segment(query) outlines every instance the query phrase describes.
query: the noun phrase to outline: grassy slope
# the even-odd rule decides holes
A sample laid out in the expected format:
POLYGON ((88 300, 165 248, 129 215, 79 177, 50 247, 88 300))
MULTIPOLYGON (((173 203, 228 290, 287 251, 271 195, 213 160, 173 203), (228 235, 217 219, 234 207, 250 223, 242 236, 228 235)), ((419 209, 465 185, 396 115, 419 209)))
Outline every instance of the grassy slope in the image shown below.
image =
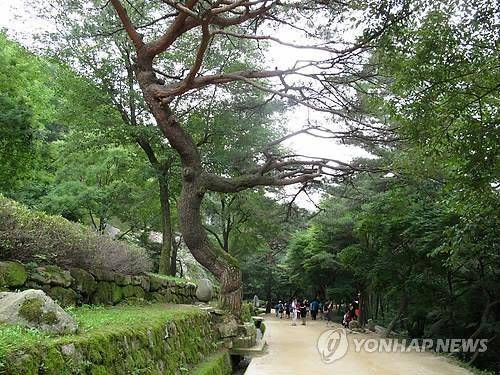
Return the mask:
POLYGON ((83 339, 98 332, 101 333, 122 331, 126 331, 131 327, 149 326, 156 321, 162 322, 180 319, 183 317, 202 313, 198 309, 186 306, 168 308, 164 305, 147 305, 145 306, 103 307, 97 306, 87 306, 79 308, 69 309, 68 312, 76 319, 79 324, 79 333, 74 335, 60 336, 51 335, 34 329, 28 329, 17 326, 5 325, 0 325, 0 366, 7 353, 23 348, 35 345, 41 345, 59 343, 63 343, 83 339))

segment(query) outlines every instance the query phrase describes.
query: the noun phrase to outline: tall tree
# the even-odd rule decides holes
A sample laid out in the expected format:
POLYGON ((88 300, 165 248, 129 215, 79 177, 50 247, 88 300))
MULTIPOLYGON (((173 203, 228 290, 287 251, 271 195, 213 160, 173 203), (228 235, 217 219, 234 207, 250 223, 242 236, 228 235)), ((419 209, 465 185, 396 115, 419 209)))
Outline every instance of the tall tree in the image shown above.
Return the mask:
MULTIPOLYGON (((276 147, 284 138, 274 141, 258 155, 254 155, 258 165, 234 176, 218 175, 207 171, 193 136, 181 123, 175 100, 192 91, 199 91, 211 86, 238 82, 248 84, 266 92, 313 109, 333 114, 341 119, 352 119, 353 104, 345 86, 360 79, 352 71, 352 64, 343 62, 354 58, 365 49, 398 17, 392 9, 385 9, 375 17, 383 25, 371 23, 374 28, 369 30, 357 41, 344 48, 335 48, 341 41, 327 42, 318 47, 306 46, 328 52, 326 61, 298 63, 287 69, 261 70, 232 70, 218 74, 212 74, 203 67, 214 39, 222 36, 240 39, 268 40, 277 41, 273 37, 258 35, 259 25, 265 19, 272 19, 283 25, 291 23, 279 19, 280 14, 290 12, 296 16, 308 17, 319 12, 332 19, 350 14, 353 10, 345 5, 328 6, 321 2, 310 4, 306 2, 283 7, 282 2, 260 1, 253 2, 239 1, 204 3, 194 0, 184 3, 169 1, 160 9, 163 19, 171 18, 167 28, 160 32, 144 34, 133 15, 137 10, 117 0, 110 0, 135 49, 134 64, 135 75, 147 104, 164 136, 179 155, 182 167, 182 189, 179 203, 180 225, 185 243, 198 261, 207 268, 221 281, 221 305, 235 312, 240 310, 242 293, 241 272, 237 262, 228 254, 211 246, 200 215, 201 203, 206 191, 227 193, 236 192, 256 186, 282 186, 311 181, 327 173, 335 177, 353 172, 349 165, 318 159, 301 159, 294 155, 279 155, 276 147), (193 61, 182 77, 167 81, 159 77, 155 62, 170 51, 175 43, 179 43, 191 34, 199 37, 193 61), (309 85, 292 83, 288 78, 297 74, 309 81, 309 85), (271 86, 260 80, 274 77, 280 81, 281 87, 271 86)), ((358 122, 360 132, 371 124, 358 122)), ((162 76, 173 77, 168 72, 162 76)), ((336 134, 339 138, 348 134, 336 134)))

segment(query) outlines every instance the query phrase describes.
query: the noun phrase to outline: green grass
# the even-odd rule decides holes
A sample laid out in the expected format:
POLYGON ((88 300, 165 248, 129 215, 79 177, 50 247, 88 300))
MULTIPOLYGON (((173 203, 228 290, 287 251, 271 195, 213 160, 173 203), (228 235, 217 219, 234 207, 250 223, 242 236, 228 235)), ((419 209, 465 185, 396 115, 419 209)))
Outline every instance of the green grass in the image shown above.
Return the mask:
POLYGON ((199 309, 192 307, 166 307, 160 304, 143 306, 128 306, 112 307, 90 306, 68 309, 69 314, 75 318, 79 325, 79 330, 77 334, 62 336, 47 333, 33 329, 29 329, 18 326, 0 324, 0 368, 3 359, 7 353, 35 345, 46 345, 72 342, 84 339, 96 333, 114 333, 127 330, 131 327, 147 327, 159 322, 169 321, 202 313, 199 309))
POLYGON ((147 273, 147 275, 161 279, 167 280, 169 281, 173 281, 179 284, 186 284, 191 281, 184 278, 183 278, 167 275, 158 274, 154 273, 147 273))

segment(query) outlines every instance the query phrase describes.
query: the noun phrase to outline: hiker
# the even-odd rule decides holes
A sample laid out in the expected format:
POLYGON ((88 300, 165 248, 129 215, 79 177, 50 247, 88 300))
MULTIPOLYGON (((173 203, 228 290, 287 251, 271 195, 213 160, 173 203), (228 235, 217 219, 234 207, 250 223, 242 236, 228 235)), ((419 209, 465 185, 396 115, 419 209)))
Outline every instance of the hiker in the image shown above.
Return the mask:
POLYGON ((328 301, 325 308, 325 316, 327 321, 326 325, 329 326, 332 322, 333 307, 333 303, 330 301, 328 301))
POLYGON ((356 314, 355 312, 356 308, 354 304, 352 303, 350 303, 349 308, 349 314, 351 318, 351 320, 355 320, 356 318, 356 314))
POLYGON ((255 294, 253 298, 253 304, 254 308, 259 308, 260 306, 260 302, 258 296, 255 294))
POLYGON ((319 319, 323 320, 324 319, 323 312, 324 305, 323 302, 320 301, 318 305, 318 307, 319 319))
POLYGON ((278 318, 279 312, 279 303, 277 303, 274 308, 275 310, 275 314, 276 318, 278 318))
POLYGON ((312 320, 316 320, 318 312, 319 306, 319 302, 315 299, 311 302, 310 307, 310 308, 312 320))
POLYGON ((281 319, 283 318, 284 306, 281 300, 280 299, 278 307, 279 309, 279 318, 281 319))
POLYGON ((346 306, 345 311, 343 318, 343 322, 342 323, 345 328, 348 328, 349 324, 349 323, 352 319, 348 306, 347 308, 346 306))
POLYGON ((290 301, 286 303, 285 306, 286 319, 290 319, 291 308, 291 304, 290 301))
POLYGON ((300 306, 300 314, 302 322, 301 324, 304 325, 306 325, 306 320, 308 308, 307 307, 307 300, 304 300, 302 304, 300 306))
POLYGON ((292 301, 291 309, 292 307, 292 326, 296 326, 297 316, 297 309, 299 308, 299 304, 296 298, 292 301))

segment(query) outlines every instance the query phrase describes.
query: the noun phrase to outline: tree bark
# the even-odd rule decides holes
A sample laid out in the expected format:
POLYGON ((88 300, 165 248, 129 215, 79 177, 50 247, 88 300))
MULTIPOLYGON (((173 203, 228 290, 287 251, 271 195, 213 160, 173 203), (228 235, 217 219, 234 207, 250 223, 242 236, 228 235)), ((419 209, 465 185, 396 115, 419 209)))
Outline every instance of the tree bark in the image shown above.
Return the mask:
POLYGON ((394 317, 386 329, 384 333, 384 336, 388 337, 394 328, 397 322, 401 317, 407 306, 407 301, 406 294, 403 294, 401 298, 400 303, 397 314, 394 317))
MULTIPOLYGON (((177 258, 178 250, 182 241, 182 237, 181 237, 178 242, 173 239, 175 238, 172 238, 172 251, 170 261, 170 271, 172 276, 175 276, 177 272, 177 258)), ((183 271, 182 268, 182 264, 181 266, 181 278, 182 276, 183 271)))
POLYGON ((162 243, 159 261, 159 274, 166 274, 175 276, 175 267, 174 269, 174 273, 172 273, 171 259, 172 245, 172 235, 171 214, 169 198, 169 188, 168 183, 165 178, 165 176, 158 176, 160 194, 162 233, 162 243))

